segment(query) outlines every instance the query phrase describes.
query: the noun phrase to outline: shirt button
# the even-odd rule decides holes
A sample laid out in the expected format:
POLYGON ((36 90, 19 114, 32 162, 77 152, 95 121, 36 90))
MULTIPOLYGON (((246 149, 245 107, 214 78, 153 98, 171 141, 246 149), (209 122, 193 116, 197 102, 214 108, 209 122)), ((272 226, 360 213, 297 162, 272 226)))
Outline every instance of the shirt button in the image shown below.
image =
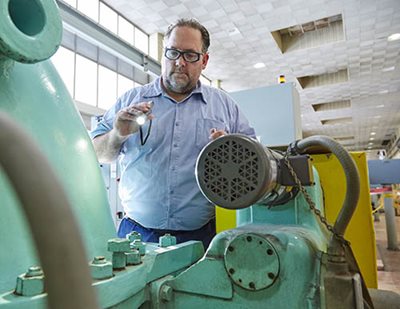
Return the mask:
POLYGON ((175 167, 172 167, 171 170, 174 171, 175 171, 175 167))
POLYGON ((177 126, 179 126, 179 123, 177 122, 174 124, 177 126))
POLYGON ((170 190, 170 194, 173 194, 174 192, 174 190, 170 190))
POLYGON ((178 144, 177 144, 172 145, 176 148, 177 146, 178 148, 178 144))

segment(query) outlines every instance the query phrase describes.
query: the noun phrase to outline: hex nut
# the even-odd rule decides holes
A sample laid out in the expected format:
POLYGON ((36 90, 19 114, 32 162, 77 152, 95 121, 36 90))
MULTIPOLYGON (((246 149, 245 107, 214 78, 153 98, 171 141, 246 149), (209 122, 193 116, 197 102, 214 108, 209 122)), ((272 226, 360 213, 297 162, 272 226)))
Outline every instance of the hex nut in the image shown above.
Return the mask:
POLYGON ((136 265, 141 264, 141 257, 140 253, 138 249, 131 249, 131 251, 125 253, 126 257, 126 264, 129 265, 136 265))
POLYGON ((35 266, 29 268, 28 272, 22 274, 17 277, 15 293, 22 296, 33 296, 38 295, 44 293, 44 275, 40 267, 35 266))
POLYGON ((173 296, 173 288, 171 286, 167 285, 163 285, 160 290, 160 294, 161 300, 165 301, 166 302, 171 301, 173 296))
POLYGON ((101 256, 102 257, 95 257, 89 264, 91 275, 93 279, 100 280, 111 278, 113 275, 113 266, 111 262, 106 260, 105 258, 101 256))

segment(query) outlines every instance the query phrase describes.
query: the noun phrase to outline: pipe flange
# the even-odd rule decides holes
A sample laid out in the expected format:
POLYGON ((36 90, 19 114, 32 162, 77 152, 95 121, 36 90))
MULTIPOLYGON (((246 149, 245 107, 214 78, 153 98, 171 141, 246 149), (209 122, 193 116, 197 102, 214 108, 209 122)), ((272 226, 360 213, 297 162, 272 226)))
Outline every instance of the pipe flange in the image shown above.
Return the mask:
POLYGON ((280 265, 278 254, 271 242, 264 237, 253 233, 245 233, 236 237, 231 241, 229 243, 224 252, 224 260, 226 271, 233 282, 237 285, 247 290, 255 291, 267 288, 274 284, 279 275, 280 265))
POLYGON ((62 23, 58 8, 54 0, 40 0, 30 1, 8 0, 2 0, 0 3, 0 53, 16 61, 24 63, 35 63, 47 59, 53 55, 56 51, 61 42, 62 36, 62 23))

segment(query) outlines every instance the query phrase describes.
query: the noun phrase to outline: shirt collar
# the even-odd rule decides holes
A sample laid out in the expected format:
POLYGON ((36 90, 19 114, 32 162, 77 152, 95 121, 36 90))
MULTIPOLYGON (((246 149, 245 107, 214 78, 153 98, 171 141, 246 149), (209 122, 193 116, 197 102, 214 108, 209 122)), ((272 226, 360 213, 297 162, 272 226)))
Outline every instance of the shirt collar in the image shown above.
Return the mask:
MULTIPOLYGON (((156 96, 166 95, 166 94, 161 85, 161 77, 157 77, 153 82, 148 85, 150 87, 146 87, 147 89, 143 92, 143 97, 147 98, 158 97, 156 96)), ((206 88, 204 87, 200 81, 198 81, 196 87, 192 92, 190 96, 193 95, 197 95, 201 96, 203 103, 207 104, 206 96, 205 91, 206 93, 206 88)))
POLYGON ((192 94, 194 94, 196 93, 200 95, 204 104, 207 104, 207 99, 206 90, 203 84, 199 81, 197 83, 196 87, 193 91, 192 94))

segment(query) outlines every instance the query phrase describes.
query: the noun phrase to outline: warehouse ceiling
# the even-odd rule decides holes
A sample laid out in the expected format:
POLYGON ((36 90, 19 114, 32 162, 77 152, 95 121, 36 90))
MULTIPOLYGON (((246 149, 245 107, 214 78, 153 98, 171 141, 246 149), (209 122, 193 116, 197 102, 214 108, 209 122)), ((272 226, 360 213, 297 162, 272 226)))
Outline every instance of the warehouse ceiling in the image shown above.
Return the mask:
POLYGON ((350 150, 382 149, 389 144, 400 131, 400 40, 388 40, 389 36, 400 31, 400 0, 288 0, 129 0, 103 0, 110 6, 149 34, 158 32, 163 33, 169 24, 182 17, 194 17, 206 26, 211 34, 210 61, 204 73, 211 80, 219 80, 222 88, 229 92, 277 84, 279 75, 285 75, 286 81, 295 83, 301 99, 301 111, 303 136, 324 134, 335 138, 350 150), (261 68, 253 67, 257 62, 261 68))

